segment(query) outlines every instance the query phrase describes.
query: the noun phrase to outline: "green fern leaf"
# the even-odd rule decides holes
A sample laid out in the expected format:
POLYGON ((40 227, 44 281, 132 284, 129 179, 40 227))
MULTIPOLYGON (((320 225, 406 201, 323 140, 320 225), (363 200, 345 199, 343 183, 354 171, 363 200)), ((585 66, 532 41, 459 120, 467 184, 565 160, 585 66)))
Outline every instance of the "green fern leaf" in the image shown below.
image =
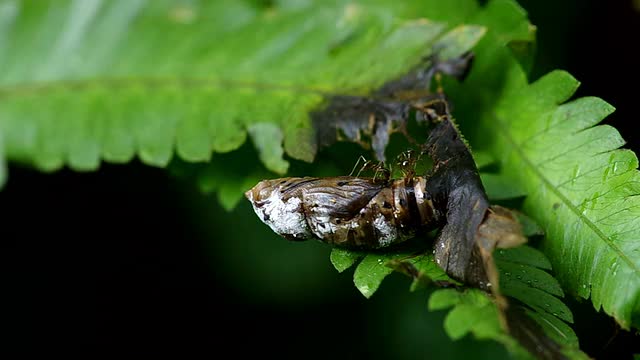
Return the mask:
POLYGON ((637 227, 640 204, 636 196, 640 191, 636 156, 629 151, 617 149, 624 143, 615 129, 607 126, 594 126, 614 109, 597 98, 584 98, 557 106, 572 94, 578 83, 566 73, 554 72, 519 92, 518 100, 507 97, 503 105, 496 110, 495 121, 502 125, 498 135, 501 139, 495 146, 510 154, 501 159, 502 165, 514 183, 520 184, 528 193, 524 208, 545 227, 547 238, 543 245, 558 272, 558 277, 571 292, 585 298, 590 297, 597 310, 601 307, 627 329, 633 323, 638 326, 637 317, 640 313, 640 257, 637 227), (516 116, 522 109, 536 104, 546 109, 538 117, 516 116), (531 130, 523 132, 524 121, 531 130))
POLYGON ((623 143, 617 131, 607 126, 594 126, 614 109, 598 98, 582 98, 559 106, 572 95, 579 83, 565 72, 553 72, 529 86, 522 74, 505 89, 505 96, 484 115, 485 124, 491 123, 496 130, 491 147, 499 157, 504 177, 527 193, 524 209, 544 227, 546 235, 543 247, 554 265, 558 278, 570 292, 585 298, 591 297, 595 308, 602 308, 627 329, 632 323, 638 325, 637 317, 640 312, 640 257, 635 224, 638 218, 637 187, 637 159, 632 152, 618 149, 623 143))
MULTIPOLYGON (((615 109, 599 98, 587 97, 567 102, 578 88, 578 82, 566 72, 555 71, 530 84, 522 67, 505 44, 503 37, 490 29, 475 51, 478 55, 471 74, 462 85, 450 81, 445 85, 456 106, 460 127, 473 147, 492 152, 501 170, 500 179, 526 196, 522 209, 541 225, 546 235, 542 243, 542 249, 551 261, 556 276, 565 290, 573 295, 591 299, 595 308, 613 316, 622 327, 640 326, 640 248, 638 222, 640 217, 638 160, 631 151, 619 148, 625 143, 616 130, 609 126, 597 124, 615 109), (464 117, 474 113, 472 118, 464 117)), ((488 18, 480 15, 468 21, 485 26, 488 18)), ((488 6, 498 6, 497 0, 488 6)))
MULTIPOLYGON (((458 339, 470 334, 481 340, 494 340, 504 345, 515 359, 534 359, 532 355, 526 351, 511 337, 504 333, 501 327, 498 310, 485 293, 476 289, 467 289, 463 291, 458 291, 454 289, 441 289, 434 292, 429 299, 428 308, 432 311, 443 310, 451 308, 445 319, 444 327, 448 335, 453 339, 458 339)), ((578 340, 571 328, 555 316, 525 309, 526 314, 532 318, 544 329, 545 333, 562 345, 562 354, 569 359, 590 359, 577 348, 578 340)))
POLYGON ((338 272, 342 272, 346 270, 355 264, 365 256, 365 254, 360 252, 337 248, 333 248, 330 255, 330 259, 332 264, 338 272))
POLYGON ((377 254, 373 253, 365 256, 355 269, 354 274, 354 283, 357 289, 367 298, 371 297, 379 287, 384 278, 393 272, 392 268, 386 266, 386 263, 392 259, 398 256, 394 254, 377 254))
POLYGON ((444 281, 453 284, 459 284, 458 282, 450 278, 435 262, 432 255, 408 250, 402 250, 387 252, 374 252, 356 251, 334 248, 331 253, 330 258, 332 264, 340 273, 357 264, 353 277, 356 288, 367 298, 371 297, 379 287, 385 278, 395 270, 402 272, 403 265, 410 266, 418 273, 408 275, 415 277, 410 289, 414 290, 419 286, 421 281, 427 282, 438 281, 444 281))
MULTIPOLYGON (((311 161, 316 151, 308 113, 322 102, 326 93, 363 94, 402 74, 425 57, 436 43, 446 56, 458 54, 472 47, 485 32, 482 27, 462 26, 447 34, 445 24, 422 20, 406 20, 400 16, 411 13, 418 2, 399 7, 391 4, 358 5, 336 2, 262 8, 251 1, 222 1, 191 3, 167 1, 135 2, 126 0, 83 2, 45 0, 36 2, 15 0, 4 2, 0 8, 0 69, 0 130, 3 134, 5 155, 11 160, 29 163, 42 170, 52 171, 66 165, 77 170, 95 170, 102 161, 125 163, 136 157, 149 165, 166 166, 175 155, 186 162, 208 162, 214 153, 225 153, 238 149, 248 138, 252 141, 264 166, 271 171, 284 174, 290 166, 284 156, 311 161)), ((237 188, 224 195, 226 206, 233 206, 244 189, 237 188)), ((215 184, 215 190, 225 189, 225 185, 215 184)))
POLYGON ((504 333, 500 324, 498 311, 495 305, 484 292, 476 289, 468 289, 462 292, 454 289, 442 289, 434 292, 429 299, 428 306, 430 311, 444 310, 450 308, 452 308, 445 319, 444 328, 448 335, 454 340, 459 339, 470 333, 480 340, 495 340, 505 345, 516 358, 525 359, 533 358, 526 351, 519 346, 515 340, 504 333))
MULTIPOLYGON (((582 359, 586 356, 579 351, 577 337, 569 325, 573 320, 572 314, 568 307, 558 298, 564 295, 558 281, 542 269, 549 269, 550 265, 544 254, 528 245, 496 252, 496 261, 500 274, 500 289, 506 296, 523 304, 526 314, 538 323, 546 334, 563 346, 563 352, 572 359, 582 359)), ((384 279, 395 270, 407 273, 412 277, 411 291, 426 283, 441 282, 462 285, 447 276, 441 268, 437 266, 431 254, 423 254, 417 255, 416 251, 369 252, 333 249, 330 258, 337 271, 341 272, 356 265, 353 277, 356 288, 367 298, 371 297, 380 286, 384 279), (411 266, 411 270, 407 271, 407 266, 411 266)), ((530 358, 529 354, 518 345, 517 341, 506 333, 500 324, 498 308, 487 293, 474 289, 457 290, 453 289, 443 289, 434 291, 429 300, 429 310, 452 309, 445 321, 445 330, 454 341, 470 333, 480 340, 493 340, 501 343, 518 358, 530 358)))

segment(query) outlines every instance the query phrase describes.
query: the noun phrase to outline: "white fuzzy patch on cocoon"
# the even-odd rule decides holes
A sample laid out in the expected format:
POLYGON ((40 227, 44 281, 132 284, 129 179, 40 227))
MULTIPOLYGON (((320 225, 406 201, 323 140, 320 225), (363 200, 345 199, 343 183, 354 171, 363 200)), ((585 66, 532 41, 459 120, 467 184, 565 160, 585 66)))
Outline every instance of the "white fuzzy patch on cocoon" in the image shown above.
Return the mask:
POLYGON ((378 214, 378 216, 374 220, 373 224, 379 235, 378 242, 381 247, 386 246, 390 244, 398 237, 397 230, 390 222, 386 220, 382 214, 378 214))
POLYGON ((310 237, 311 233, 308 227, 300 205, 302 201, 296 197, 291 197, 285 203, 282 199, 282 194, 278 191, 273 191, 268 198, 263 201, 262 207, 257 207, 253 199, 250 199, 254 209, 259 218, 275 232, 281 235, 289 235, 302 240, 310 237))
POLYGON ((323 215, 321 216, 315 216, 311 217, 312 229, 314 233, 317 237, 321 239, 325 239, 325 237, 334 233, 338 230, 338 226, 330 221, 330 217, 327 215, 323 215))

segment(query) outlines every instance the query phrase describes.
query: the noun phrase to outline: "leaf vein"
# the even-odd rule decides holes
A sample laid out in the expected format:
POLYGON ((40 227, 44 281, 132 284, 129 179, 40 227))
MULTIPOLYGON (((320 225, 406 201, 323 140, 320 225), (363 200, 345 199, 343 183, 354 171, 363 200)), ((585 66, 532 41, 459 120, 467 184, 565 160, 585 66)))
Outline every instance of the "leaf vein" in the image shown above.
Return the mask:
POLYGON ((0 87, 0 100, 25 96, 31 96, 46 95, 53 91, 63 89, 69 91, 83 91, 95 87, 120 89, 129 87, 140 86, 156 89, 160 87, 173 87, 178 86, 196 88, 217 88, 226 89, 230 87, 253 89, 265 91, 281 91, 302 92, 326 95, 337 95, 329 89, 321 87, 305 87, 290 85, 280 85, 276 84, 238 81, 222 79, 208 78, 169 77, 134 77, 112 78, 95 78, 80 80, 63 80, 44 83, 22 84, 0 87))
MULTIPOLYGON (((575 175, 571 177, 567 180, 559 183, 556 185, 559 187, 564 187, 567 185, 574 183, 574 181, 582 177, 593 173, 606 168, 608 167, 612 164, 625 163, 624 161, 615 161, 602 166, 597 167, 585 172, 575 175)), ((635 171, 632 169, 628 169, 628 170, 622 173, 615 175, 616 176, 620 176, 626 174, 631 171, 635 171)))
MULTIPOLYGON (((534 164, 533 165, 537 167, 540 166, 544 166, 545 164, 549 164, 556 160, 560 159, 578 150, 583 147, 587 146, 593 143, 593 140, 588 141, 568 150, 554 156, 541 160, 534 164)), ((601 152, 594 154, 596 155, 609 152, 609 150, 601 152)), ((522 147, 521 143, 518 147, 522 147)))

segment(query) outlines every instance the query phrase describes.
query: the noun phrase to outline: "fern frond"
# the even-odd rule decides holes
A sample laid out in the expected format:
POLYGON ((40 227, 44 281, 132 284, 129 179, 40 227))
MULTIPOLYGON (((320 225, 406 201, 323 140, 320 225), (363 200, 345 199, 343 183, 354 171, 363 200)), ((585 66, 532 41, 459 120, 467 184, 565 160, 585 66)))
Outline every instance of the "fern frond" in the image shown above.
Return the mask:
MULTIPOLYGON (((522 210, 542 225, 545 235, 541 248, 553 264, 554 274, 568 293, 592 300, 594 307, 614 317, 623 328, 640 325, 640 238, 639 225, 640 213, 638 160, 634 153, 620 147, 625 143, 615 129, 606 125, 595 126, 615 109, 599 98, 587 97, 569 101, 579 85, 578 81, 566 72, 555 71, 530 84, 526 74, 509 49, 504 47, 500 34, 489 31, 478 47, 475 67, 464 84, 446 83, 447 89, 457 107, 457 111, 468 116, 458 116, 461 127, 473 147, 492 152, 497 159, 502 181, 525 196, 522 210)), ((485 20, 479 17, 469 20, 482 26, 485 20)), ((488 6, 496 6, 503 2, 494 1, 488 6)))
POLYGON ((5 2, 0 9, 1 36, 0 51, 0 124, 7 159, 33 164, 41 170, 52 171, 66 165, 77 170, 95 170, 102 161, 125 163, 137 156, 148 165, 166 166, 175 155, 186 162, 207 162, 216 153, 225 153, 239 148, 247 139, 251 139, 264 166, 271 171, 284 174, 289 165, 284 156, 311 161, 316 151, 308 113, 322 102, 326 93, 363 94, 402 74, 431 52, 432 46, 442 38, 442 47, 453 52, 467 50, 482 34, 482 28, 465 27, 445 38, 445 24, 418 19, 409 21, 401 15, 409 12, 408 8, 382 4, 360 5, 336 2, 295 6, 260 7, 253 1, 177 2, 168 1, 132 2, 127 0, 84 2, 43 0, 36 1, 5 2))

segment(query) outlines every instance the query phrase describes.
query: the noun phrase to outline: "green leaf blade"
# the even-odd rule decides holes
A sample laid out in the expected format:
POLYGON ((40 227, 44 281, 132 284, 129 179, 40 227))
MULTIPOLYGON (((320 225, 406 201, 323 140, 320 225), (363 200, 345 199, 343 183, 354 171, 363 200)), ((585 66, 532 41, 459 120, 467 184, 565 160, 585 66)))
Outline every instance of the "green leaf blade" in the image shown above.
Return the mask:
POLYGON ((535 288, 556 296, 562 297, 564 294, 560 285, 550 274, 542 270, 530 266, 526 266, 522 264, 518 264, 507 261, 498 261, 497 265, 500 271, 500 288, 503 290, 509 295, 507 290, 512 282, 520 282, 526 284, 531 287, 535 288))
POLYGON ((274 125, 267 123, 254 123, 248 129, 249 135, 250 135, 262 161, 268 169, 277 173, 282 174, 286 173, 289 163, 283 159, 284 151, 282 147, 283 135, 280 129, 274 125))
POLYGON ((342 272, 354 265, 360 260, 364 257, 364 254, 358 252, 337 248, 333 248, 330 255, 330 260, 332 264, 338 272, 342 272))
MULTIPOLYGON (((476 65, 463 85, 449 83, 448 87, 460 114, 481 114, 481 125, 467 132, 467 125, 475 119, 460 119, 461 128, 474 148, 487 149, 496 157, 502 176, 526 193, 523 210, 545 230, 541 246, 553 265, 555 275, 568 293, 591 299, 596 309, 603 309, 624 327, 637 326, 640 312, 640 254, 638 250, 638 213, 637 160, 636 155, 618 148, 625 143, 616 131, 609 126, 595 125, 613 111, 613 107, 601 100, 591 97, 569 101, 580 83, 565 71, 554 71, 530 84, 523 70, 511 54, 500 47, 500 39, 513 41, 514 35, 489 26, 489 31, 477 48, 476 65)), ((483 24, 481 15, 476 23, 483 24)))
POLYGON ((596 309, 602 307, 624 327, 629 327, 634 314, 640 313, 640 256, 636 239, 640 236, 637 230, 640 205, 635 196, 640 193, 637 159, 627 151, 617 149, 625 143, 617 131, 609 126, 595 125, 615 109, 597 98, 584 98, 560 105, 574 92, 578 82, 565 72, 552 72, 529 86, 525 85, 519 92, 510 93, 502 102, 493 120, 500 123, 499 138, 494 148, 502 153, 501 166, 510 170, 508 175, 528 193, 524 207, 545 229, 544 249, 554 265, 559 280, 573 293, 585 298, 590 297, 596 309))
POLYGON ((530 246, 519 246, 519 247, 507 249, 500 249, 493 253, 495 260, 499 262, 501 261, 532 266, 533 267, 549 270, 552 268, 550 263, 544 253, 530 246))
POLYGON ((459 339, 471 333, 475 338, 483 340, 493 340, 502 343, 511 353, 515 358, 524 359, 530 359, 531 355, 518 344, 516 340, 506 334, 501 325, 498 310, 496 306, 485 292, 475 289, 468 289, 461 291, 454 289, 441 289, 433 292, 428 302, 428 307, 430 311, 452 308, 445 318, 444 327, 448 335, 453 339, 459 339))
POLYGON ((392 268, 385 266, 385 263, 392 258, 397 256, 392 255, 372 254, 367 254, 356 268, 354 274, 354 283, 357 289, 367 298, 371 297, 379 287, 382 281, 393 272, 392 268))
POLYGON ((559 343, 562 344, 574 346, 578 344, 578 339, 571 327, 557 317, 545 312, 538 312, 526 309, 525 310, 526 314, 536 321, 544 330, 546 334, 547 334, 559 343))

